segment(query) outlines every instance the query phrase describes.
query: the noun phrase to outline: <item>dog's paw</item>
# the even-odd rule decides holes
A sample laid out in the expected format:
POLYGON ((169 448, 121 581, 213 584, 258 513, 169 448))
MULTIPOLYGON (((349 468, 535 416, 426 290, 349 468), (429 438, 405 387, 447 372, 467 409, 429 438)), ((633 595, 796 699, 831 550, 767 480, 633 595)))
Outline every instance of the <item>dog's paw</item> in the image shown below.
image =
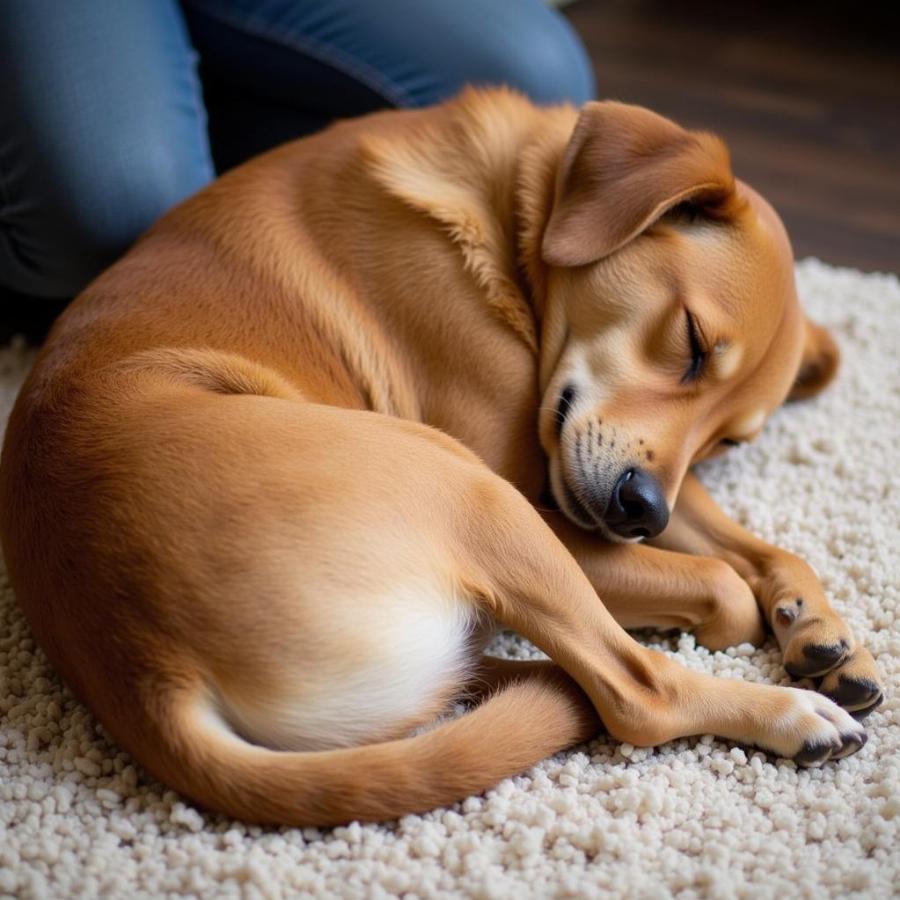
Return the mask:
POLYGON ((763 748, 779 756, 794 760, 797 764, 806 767, 817 767, 829 760, 840 759, 853 754, 865 745, 867 737, 863 727, 847 712, 825 697, 815 692, 796 688, 782 688, 791 694, 786 710, 768 723, 767 733, 755 742, 763 748))
POLYGON ((841 664, 850 652, 853 640, 849 629, 843 621, 829 610, 825 611, 815 608, 801 597, 779 601, 772 611, 772 625, 783 652, 785 669, 794 678, 820 678, 841 664))
POLYGON ((855 642, 849 629, 841 619, 832 613, 823 615, 813 612, 799 597, 776 605, 773 616, 773 627, 783 651, 785 669, 793 679, 813 679, 818 690, 859 718, 869 713, 883 701, 883 688, 875 661, 867 650, 855 642))
POLYGON ((875 661, 870 652, 861 646, 857 646, 844 657, 840 664, 825 675, 817 687, 820 692, 851 713, 856 719, 862 719, 883 703, 883 689, 875 661))

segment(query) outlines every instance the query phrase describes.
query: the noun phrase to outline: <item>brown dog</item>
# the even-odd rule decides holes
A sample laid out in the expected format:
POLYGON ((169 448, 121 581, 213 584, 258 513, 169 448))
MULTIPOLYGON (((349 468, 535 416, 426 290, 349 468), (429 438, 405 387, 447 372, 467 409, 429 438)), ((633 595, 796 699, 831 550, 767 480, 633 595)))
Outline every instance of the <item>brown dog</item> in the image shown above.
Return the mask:
POLYGON ((857 751, 866 737, 854 718, 880 701, 877 671, 803 562, 750 536, 725 518, 687 469, 731 442, 750 440, 785 397, 811 394, 829 380, 838 361, 834 343, 797 306, 788 238, 770 206, 732 176, 724 145, 644 110, 613 103, 541 110, 508 92, 470 92, 440 108, 372 115, 276 150, 233 172, 172 212, 75 302, 57 324, 11 415, 0 475, 3 544, 16 593, 47 655, 112 734, 159 778, 208 806, 248 820, 309 824, 385 818, 450 802, 594 733, 601 721, 614 736, 641 746, 709 732, 813 765, 857 751), (762 638, 764 622, 772 626, 792 674, 822 676, 821 692, 721 680, 690 671, 633 641, 620 626, 683 627, 712 649, 762 638), (531 639, 558 664, 505 664, 480 656, 492 623, 502 623, 531 639), (409 737, 465 693, 488 696, 470 714, 409 737), (547 479, 560 512, 536 512, 547 479))

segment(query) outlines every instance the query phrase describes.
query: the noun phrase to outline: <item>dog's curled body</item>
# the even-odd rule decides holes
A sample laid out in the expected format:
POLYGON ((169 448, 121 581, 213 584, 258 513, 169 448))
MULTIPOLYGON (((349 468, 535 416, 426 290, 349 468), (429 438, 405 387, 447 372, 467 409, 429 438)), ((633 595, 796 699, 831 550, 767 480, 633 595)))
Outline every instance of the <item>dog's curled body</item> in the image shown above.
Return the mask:
MULTIPOLYGON (((0 468, 1 534, 12 583, 38 639, 57 668, 113 735, 159 778, 208 806, 248 820, 304 824, 385 818, 454 801, 597 731, 596 707, 615 736, 643 744, 708 730, 812 762, 857 750, 865 736, 848 715, 819 695, 754 685, 720 686, 634 644, 597 599, 588 568, 575 563, 564 518, 552 530, 534 507, 546 479, 546 392, 562 359, 566 327, 548 305, 554 270, 543 261, 577 112, 566 107, 543 111, 503 91, 470 94, 432 110, 377 114, 273 151, 229 174, 163 218, 124 258, 90 286, 58 321, 12 413, 0 468), (557 663, 505 668, 480 656, 493 621, 534 639, 557 663), (488 695, 473 711, 422 731, 455 697, 488 695)), ((802 318, 786 303, 784 333, 768 350, 790 370, 766 390, 782 399, 799 364, 802 318)), ((725 615, 715 607, 715 628, 757 634, 759 613, 725 615)), ((706 628, 712 620, 690 608, 683 624, 706 628)), ((696 151, 716 165, 713 145, 696 151)))

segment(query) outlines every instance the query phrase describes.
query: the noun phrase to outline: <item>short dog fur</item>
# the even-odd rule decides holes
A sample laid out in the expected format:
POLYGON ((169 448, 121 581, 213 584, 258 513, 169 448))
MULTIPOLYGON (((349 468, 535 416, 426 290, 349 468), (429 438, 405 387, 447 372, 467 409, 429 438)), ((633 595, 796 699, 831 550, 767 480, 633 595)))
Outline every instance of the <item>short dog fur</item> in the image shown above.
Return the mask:
POLYGON ((51 662, 117 740, 162 781, 209 807, 246 820, 308 825, 393 817, 455 801, 599 731, 642 746, 707 732, 814 765, 852 753, 866 741, 856 718, 881 702, 875 662, 828 603, 810 567, 729 522, 690 472, 690 466, 756 434, 784 399, 812 395, 833 377, 836 346, 799 308, 788 239, 772 207, 732 174, 725 145, 640 108, 609 102, 544 109, 503 90, 467 93, 431 110, 376 113, 277 149, 228 174, 171 212, 70 306, 52 332, 11 414, 0 470, 2 544, 17 597, 51 662), (622 629, 648 626, 689 630, 711 649, 776 635, 790 674, 818 678, 818 691, 728 681, 693 672, 636 642, 622 629), (545 651, 553 662, 513 664, 482 655, 495 624, 516 630, 545 651), (468 714, 432 725, 461 696, 473 704, 468 714))

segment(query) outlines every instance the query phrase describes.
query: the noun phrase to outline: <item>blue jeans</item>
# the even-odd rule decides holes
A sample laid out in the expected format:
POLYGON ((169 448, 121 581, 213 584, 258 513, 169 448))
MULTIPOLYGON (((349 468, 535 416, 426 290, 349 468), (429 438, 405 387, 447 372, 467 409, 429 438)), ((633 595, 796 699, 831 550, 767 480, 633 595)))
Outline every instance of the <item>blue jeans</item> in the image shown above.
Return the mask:
POLYGON ((539 0, 183 0, 0 0, 0 286, 31 296, 70 297, 113 260, 166 209, 205 185, 219 171, 277 143, 317 129, 331 120, 385 107, 423 106, 453 95, 465 84, 508 84, 529 94, 536 102, 585 101, 593 96, 593 75, 582 45, 565 20, 539 0))

